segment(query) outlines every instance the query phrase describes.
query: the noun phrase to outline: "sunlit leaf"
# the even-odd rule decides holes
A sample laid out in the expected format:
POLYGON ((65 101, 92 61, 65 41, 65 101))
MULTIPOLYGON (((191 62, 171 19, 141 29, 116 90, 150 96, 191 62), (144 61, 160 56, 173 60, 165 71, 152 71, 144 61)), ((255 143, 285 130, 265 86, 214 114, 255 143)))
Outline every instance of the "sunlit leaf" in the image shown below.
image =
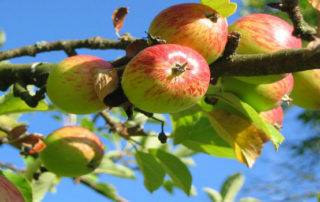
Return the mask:
POLYGON ((213 189, 209 188, 205 187, 207 188, 203 188, 203 189, 207 194, 212 202, 222 202, 222 198, 221 194, 217 191, 213 189))
POLYGON ((217 11, 218 13, 224 17, 227 17, 231 15, 236 12, 237 8, 237 4, 232 2, 229 1, 231 0, 200 0, 202 4, 206 5, 217 11))
POLYGON ((6 114, 20 112, 42 111, 47 111, 52 110, 47 103, 43 100, 42 100, 38 103, 37 107, 31 108, 33 107, 30 107, 22 100, 20 98, 14 97, 12 92, 10 92, 0 97, 0 104, 1 106, 0 111, 0 115, 2 114, 6 114))
POLYGON ((169 153, 165 152, 161 150, 153 149, 149 149, 150 153, 156 157, 162 166, 169 175, 176 185, 183 190, 186 194, 190 195, 191 191, 192 179, 192 177, 189 170, 183 162, 177 157, 169 153))
POLYGON ((240 202, 263 202, 261 200, 251 197, 245 197, 247 198, 243 198, 238 201, 240 202))
POLYGON ((137 162, 142 173, 144 177, 144 184, 147 189, 151 192, 152 192, 158 189, 163 183, 165 175, 165 171, 162 167, 152 155, 148 153, 138 151, 135 156, 137 162))
POLYGON ((114 200, 118 199, 117 198, 117 191, 115 187, 113 185, 105 183, 97 183, 94 185, 107 196, 111 199, 114 200))
POLYGON ((12 182, 18 189, 22 195, 26 202, 32 202, 33 200, 32 193, 32 189, 31 185, 26 178, 21 175, 13 173, 8 171, 0 170, 0 175, 4 176, 6 178, 12 182))
POLYGON ((223 185, 221 189, 221 195, 223 199, 224 202, 234 201, 235 198, 239 191, 243 185, 244 181, 244 177, 241 173, 237 173, 232 175, 223 183, 223 185))
POLYGON ((45 172, 40 175, 38 180, 33 180, 32 184, 33 194, 33 198, 34 202, 40 202, 48 191, 51 190, 54 185, 56 175, 50 172, 45 172))
POLYGON ((1 30, 0 31, 0 49, 2 47, 6 39, 5 33, 1 30))
POLYGON ((115 164, 112 160, 105 156, 99 166, 95 169, 94 173, 101 173, 108 174, 119 177, 133 179, 135 178, 135 175, 132 169, 129 168, 118 164, 115 164))
POLYGON ((184 110, 184 111, 176 113, 170 115, 172 121, 173 129, 172 135, 174 140, 174 144, 182 144, 191 149, 198 152, 202 152, 210 154, 216 156, 230 158, 235 158, 234 151, 230 145, 217 134, 211 126, 209 121, 205 114, 200 111, 188 110, 184 110))

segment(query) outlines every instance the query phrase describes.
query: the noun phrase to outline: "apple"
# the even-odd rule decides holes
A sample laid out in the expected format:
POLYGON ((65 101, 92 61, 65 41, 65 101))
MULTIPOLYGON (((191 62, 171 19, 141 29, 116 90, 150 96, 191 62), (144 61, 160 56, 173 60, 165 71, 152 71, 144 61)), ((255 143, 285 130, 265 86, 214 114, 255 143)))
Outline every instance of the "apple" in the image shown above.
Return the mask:
POLYGON ((100 163, 104 154, 104 150, 103 145, 97 136, 89 130, 85 128, 77 126, 67 126, 54 131, 48 136, 45 140, 46 147, 39 154, 40 158, 46 169, 60 176, 75 177, 87 174, 93 171, 100 163))
MULTIPOLYGON (((273 125, 276 129, 280 130, 282 128, 283 116, 284 118, 283 110, 281 106, 281 105, 278 106, 270 110, 261 112, 259 114, 260 116, 263 120, 271 125, 273 125)), ((262 137, 264 142, 268 142, 270 139, 269 137, 264 134, 262 137)))
POLYGON ((318 69, 312 69, 314 70, 309 70, 298 72, 293 73, 293 74, 295 85, 293 89, 291 95, 292 100, 293 98, 293 104, 294 104, 302 108, 312 110, 319 110, 320 108, 320 70, 318 69))
POLYGON ((284 101, 289 101, 284 99, 288 97, 293 87, 294 83, 293 77, 291 73, 281 80, 273 83, 267 84, 250 84, 239 80, 232 77, 225 77, 221 78, 221 85, 223 90, 234 93, 236 95, 242 100, 252 106, 257 112, 265 111, 269 110, 275 107, 280 105, 284 101))
MULTIPOLYGON (((294 28, 288 23, 282 19, 268 14, 255 13, 242 17, 236 21, 232 23, 229 27, 229 32, 235 31, 241 33, 241 37, 239 45, 237 51, 238 54, 248 54, 269 53, 274 52, 285 49, 300 48, 302 47, 301 39, 296 37, 292 35, 294 28)), ((288 74, 281 74, 277 75, 254 76, 246 77, 236 77, 236 78, 246 82, 256 84, 267 83, 271 83, 279 80, 285 77, 288 74)))
POLYGON ((5 177, 1 175, 0 176, 0 201, 3 202, 25 202, 25 201, 21 193, 15 185, 9 180, 5 177))
POLYGON ((205 59, 197 52, 192 49, 185 46, 174 44, 161 44, 149 47, 138 53, 128 64, 125 68, 122 78, 122 86, 124 93, 132 104, 144 111, 155 113, 172 113, 180 111, 190 107, 198 102, 205 94, 208 88, 210 79, 210 69, 205 59))
POLYGON ((196 3, 187 3, 183 4, 180 4, 169 7, 159 13, 153 20, 149 28, 149 34, 163 39, 168 43, 178 44, 190 47, 198 52, 206 59, 209 64, 216 60, 224 50, 227 40, 228 34, 227 21, 213 9, 205 5, 196 3))
POLYGON ((94 113, 103 109, 107 107, 103 103, 98 97, 95 91, 94 80, 96 71, 103 69, 111 69, 112 65, 103 59, 98 57, 87 55, 76 55, 68 58, 60 62, 52 71, 49 75, 46 86, 48 96, 52 103, 62 110, 69 113, 78 114, 87 114, 94 113))

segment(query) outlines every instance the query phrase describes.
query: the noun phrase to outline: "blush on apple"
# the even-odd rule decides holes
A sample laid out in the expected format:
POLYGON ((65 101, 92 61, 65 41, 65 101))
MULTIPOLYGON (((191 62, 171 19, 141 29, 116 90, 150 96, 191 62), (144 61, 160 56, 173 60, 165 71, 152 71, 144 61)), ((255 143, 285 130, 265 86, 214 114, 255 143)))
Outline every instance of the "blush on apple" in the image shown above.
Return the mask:
MULTIPOLYGON (((239 45, 236 53, 243 54, 250 54, 265 53, 269 53, 285 49, 300 48, 302 47, 301 39, 296 37, 292 35, 294 28, 288 23, 282 19, 268 14, 255 13, 243 17, 239 19, 233 23, 229 26, 229 32, 235 31, 241 33, 241 37, 239 45)), ((244 77, 234 77, 246 82, 255 84, 268 83, 274 82, 283 78, 288 74, 281 74, 277 75, 256 76, 244 77)))
POLYGON ((227 23, 226 19, 221 16, 214 10, 206 5, 195 3, 188 3, 171 6, 159 13, 153 20, 149 28, 149 33, 153 36, 157 36, 163 39, 168 43, 178 44, 190 47, 198 52, 206 59, 209 64, 216 60, 224 50, 227 40, 228 34, 227 23))
POLYGON ((94 113, 103 109, 107 107, 103 103, 98 97, 95 91, 94 80, 96 71, 100 69, 111 69, 112 65, 103 59, 98 57, 87 55, 76 55, 68 58, 60 62, 57 67, 53 69, 48 78, 46 87, 48 96, 54 105, 66 112, 76 114, 87 114, 94 113))
POLYGON ((205 59, 198 53, 192 49, 187 47, 175 44, 162 44, 149 47, 143 50, 129 62, 124 71, 122 78, 122 86, 125 94, 130 102, 137 107, 148 112, 161 113, 171 113, 183 110, 197 103, 204 95, 208 89, 210 77, 210 69, 205 59))
POLYGON ((100 163, 104 154, 104 150, 103 145, 97 136, 89 130, 85 128, 77 126, 68 126, 59 129, 51 133, 45 140, 46 148, 40 152, 40 158, 45 167, 50 171, 60 176, 75 177, 87 174, 93 171, 100 163))
POLYGON ((21 193, 15 185, 9 180, 5 177, 1 175, 0 176, 0 202, 25 202, 25 201, 21 193))

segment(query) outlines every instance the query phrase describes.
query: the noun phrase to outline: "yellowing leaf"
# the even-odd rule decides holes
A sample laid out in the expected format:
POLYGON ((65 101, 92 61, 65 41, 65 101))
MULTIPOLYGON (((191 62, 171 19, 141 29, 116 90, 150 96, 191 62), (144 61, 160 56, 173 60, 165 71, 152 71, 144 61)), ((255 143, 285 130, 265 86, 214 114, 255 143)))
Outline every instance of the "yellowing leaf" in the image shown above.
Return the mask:
POLYGON ((236 12, 237 6, 237 4, 232 2, 229 1, 231 0, 200 0, 202 4, 206 5, 217 11, 220 15, 226 18, 227 17, 231 15, 236 12))
POLYGON ((111 93, 116 90, 119 84, 119 79, 118 74, 116 69, 97 69, 94 75, 94 79, 95 83, 94 85, 95 87, 95 91, 100 100, 102 100, 103 101, 105 97, 111 93))
POLYGON ((207 113, 209 119, 211 124, 220 136, 224 139, 234 148, 238 161, 245 163, 248 167, 252 167, 256 160, 261 154, 263 146, 263 142, 261 136, 261 131, 256 128, 248 121, 242 117, 238 115, 229 113, 229 112, 222 110, 216 110, 207 113))
POLYGON ((320 12, 320 1, 318 0, 308 0, 308 1, 313 7, 314 8, 319 12, 320 12))
POLYGON ((121 7, 117 9, 116 9, 113 14, 112 16, 114 28, 115 28, 116 34, 119 38, 120 37, 119 32, 123 25, 125 18, 128 13, 128 8, 126 7, 121 7))

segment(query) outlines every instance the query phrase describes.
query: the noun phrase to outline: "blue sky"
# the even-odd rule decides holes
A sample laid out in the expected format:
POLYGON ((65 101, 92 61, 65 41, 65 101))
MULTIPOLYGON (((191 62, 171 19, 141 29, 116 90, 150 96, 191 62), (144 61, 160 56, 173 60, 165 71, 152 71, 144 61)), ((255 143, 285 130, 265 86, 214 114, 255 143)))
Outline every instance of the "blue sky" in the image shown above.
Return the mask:
MULTIPOLYGON (((124 6, 129 7, 129 13, 120 34, 128 32, 133 36, 139 38, 144 37, 150 23, 154 16, 165 8, 174 4, 192 2, 200 2, 189 0, 163 0, 159 1, 135 0, 93 0, 89 1, 79 0, 60 0, 50 1, 36 0, 28 1, 0 0, 0 28, 6 32, 7 40, 2 50, 10 49, 33 44, 40 41, 53 41, 67 39, 85 39, 89 37, 98 36, 110 39, 117 39, 112 24, 111 15, 116 8, 124 6)), ((235 172, 241 171, 248 177, 262 175, 269 176, 271 167, 267 164, 278 156, 269 142, 265 147, 263 154, 258 160, 252 169, 248 169, 245 165, 239 163, 235 160, 218 158, 203 154, 199 154, 194 157, 196 167, 190 167, 193 177, 193 183, 197 188, 198 195, 194 197, 187 197, 181 190, 176 190, 173 196, 161 189, 151 194, 144 188, 142 175, 137 172, 137 180, 127 180, 103 175, 102 180, 116 186, 120 195, 131 201, 145 202, 150 201, 210 201, 202 190, 203 186, 219 189, 224 179, 235 172)), ((75 185, 72 180, 64 178, 58 186, 55 194, 49 194, 42 200, 46 202, 61 201, 103 201, 107 199, 81 185, 75 185)), ((21 120, 29 122, 29 132, 39 132, 43 134, 47 134, 61 126, 60 122, 54 121, 50 117, 55 113, 39 113, 23 116, 21 120)), ((58 62, 67 57, 61 50, 60 52, 41 53, 34 57, 22 57, 9 60, 13 63, 48 62, 58 62)), ((294 140, 296 131, 301 131, 302 125, 296 122, 294 118, 300 109, 296 108, 286 116, 283 132, 287 139, 294 140)), ((0 148, 0 161, 22 165, 18 151, 6 145, 0 148)), ((124 51, 99 50, 97 51, 82 49, 77 54, 90 54, 110 60, 124 55, 124 51)), ((236 14, 228 18, 229 24, 240 16, 236 14)))

